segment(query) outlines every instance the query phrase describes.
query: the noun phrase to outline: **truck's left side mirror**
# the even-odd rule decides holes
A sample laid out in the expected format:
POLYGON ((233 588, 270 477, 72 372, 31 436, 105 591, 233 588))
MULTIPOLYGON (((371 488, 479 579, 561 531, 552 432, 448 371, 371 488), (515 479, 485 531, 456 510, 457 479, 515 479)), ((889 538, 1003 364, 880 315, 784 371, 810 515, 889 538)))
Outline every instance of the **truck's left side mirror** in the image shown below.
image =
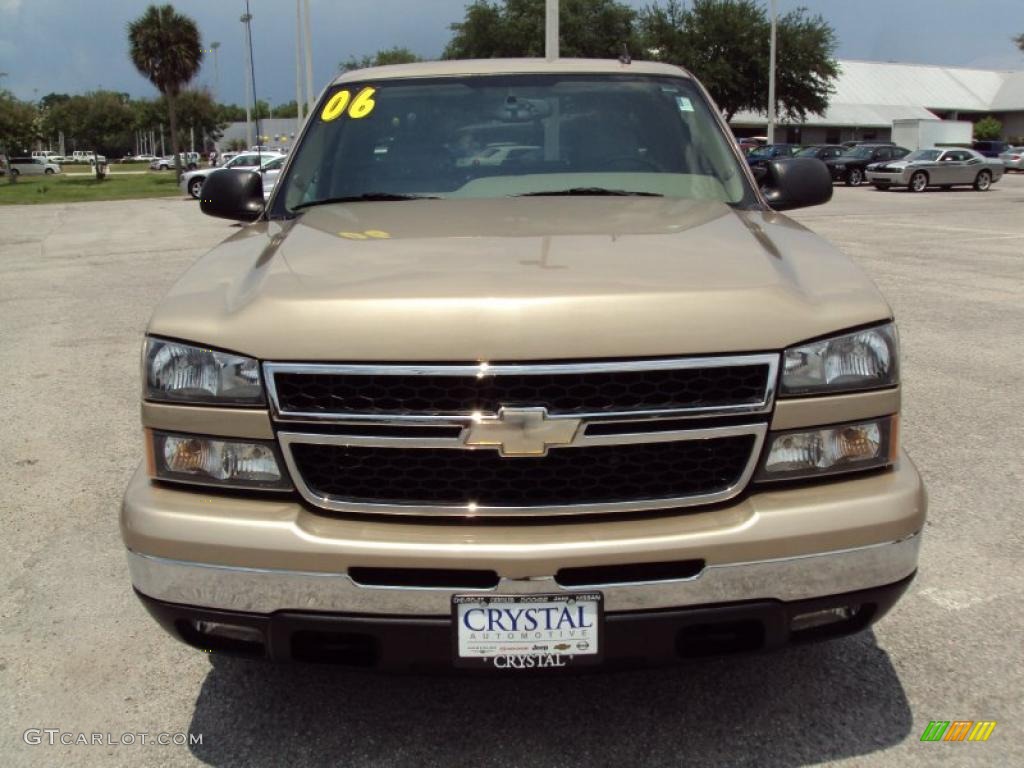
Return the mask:
POLYGON ((206 215, 238 221, 251 222, 259 218, 264 210, 264 202, 262 178, 258 173, 244 170, 223 169, 209 175, 203 184, 200 202, 201 209, 206 215))
POLYGON ((772 209, 781 211, 822 204, 830 200, 833 193, 831 174, 826 165, 820 159, 807 157, 775 158, 768 163, 763 177, 759 179, 764 196, 772 209))

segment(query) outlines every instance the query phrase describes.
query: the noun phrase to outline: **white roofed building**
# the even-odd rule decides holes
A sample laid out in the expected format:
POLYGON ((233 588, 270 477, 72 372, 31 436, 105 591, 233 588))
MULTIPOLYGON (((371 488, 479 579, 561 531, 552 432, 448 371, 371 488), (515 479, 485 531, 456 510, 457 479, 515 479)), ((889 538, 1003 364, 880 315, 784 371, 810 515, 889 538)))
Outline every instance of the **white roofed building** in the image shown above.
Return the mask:
MULTIPOLYGON (((990 114, 1003 122, 1003 139, 1024 137, 1024 70, 991 70, 931 65, 849 60, 839 60, 840 74, 835 83, 829 107, 823 115, 809 115, 802 124, 787 124, 783 117, 777 124, 775 140, 808 144, 889 138, 893 119, 942 119, 975 120, 990 114)), ((746 112, 734 116, 732 123, 738 135, 761 134, 766 128, 766 115, 746 112)))

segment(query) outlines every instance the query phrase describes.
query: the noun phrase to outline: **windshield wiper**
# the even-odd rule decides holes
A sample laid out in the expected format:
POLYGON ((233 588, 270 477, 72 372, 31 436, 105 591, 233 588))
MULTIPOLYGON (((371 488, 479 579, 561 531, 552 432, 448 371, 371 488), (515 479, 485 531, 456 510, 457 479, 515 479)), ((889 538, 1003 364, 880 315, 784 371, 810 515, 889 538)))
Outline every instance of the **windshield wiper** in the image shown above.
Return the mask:
POLYGON ((576 187, 562 190, 532 192, 519 194, 513 196, 611 196, 631 196, 664 197, 659 193, 614 189, 610 189, 599 187, 576 187))
POLYGON ((292 208, 293 211, 315 206, 337 203, 387 201, 400 201, 424 199, 440 199, 435 196, 389 193, 385 192, 369 192, 358 195, 342 196, 300 203, 292 208))

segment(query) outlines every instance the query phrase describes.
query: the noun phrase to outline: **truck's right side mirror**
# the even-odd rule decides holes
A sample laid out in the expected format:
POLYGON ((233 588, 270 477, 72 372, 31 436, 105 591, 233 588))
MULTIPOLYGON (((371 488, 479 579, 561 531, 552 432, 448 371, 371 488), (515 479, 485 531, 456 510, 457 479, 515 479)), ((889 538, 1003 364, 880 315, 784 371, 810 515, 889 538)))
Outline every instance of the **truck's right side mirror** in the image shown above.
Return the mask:
POLYGON ((262 178, 258 173, 246 170, 224 169, 210 174, 204 182, 200 198, 201 211, 208 215, 237 221, 252 222, 259 218, 264 210, 264 202, 262 178))
POLYGON ((820 159, 808 157, 775 158, 768 163, 763 177, 759 180, 764 196, 772 209, 781 211, 822 204, 830 200, 833 193, 831 174, 827 166, 820 159))

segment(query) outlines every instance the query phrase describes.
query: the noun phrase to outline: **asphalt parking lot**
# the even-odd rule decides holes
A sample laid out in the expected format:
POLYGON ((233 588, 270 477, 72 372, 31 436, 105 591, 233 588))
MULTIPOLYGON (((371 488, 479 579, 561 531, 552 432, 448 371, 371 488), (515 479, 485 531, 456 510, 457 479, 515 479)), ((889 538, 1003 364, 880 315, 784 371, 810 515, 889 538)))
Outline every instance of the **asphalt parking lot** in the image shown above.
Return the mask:
POLYGON ((1024 445, 1021 370, 1024 333, 1024 174, 1005 178, 986 194, 967 190, 916 194, 837 187, 832 203, 793 216, 844 248, 876 280, 895 308, 902 336, 904 396, 903 439, 928 482, 932 507, 918 580, 899 607, 872 631, 845 640, 768 655, 727 658, 665 670, 591 675, 567 679, 461 679, 381 676, 322 667, 279 667, 201 654, 171 640, 151 621, 131 593, 116 522, 119 497, 142 452, 138 416, 138 362, 141 335, 151 307, 194 258, 234 230, 230 224, 203 217, 194 202, 178 199, 0 208, 0 510, 4 534, 0 539, 0 700, 3 765, 480 765, 587 766, 750 765, 1024 765, 1024 641, 1021 509, 1024 445), (22 733, 31 728, 114 735, 186 731, 203 736, 199 746, 25 744, 22 733), (999 723, 988 743, 920 743, 929 720, 995 720, 999 723))

